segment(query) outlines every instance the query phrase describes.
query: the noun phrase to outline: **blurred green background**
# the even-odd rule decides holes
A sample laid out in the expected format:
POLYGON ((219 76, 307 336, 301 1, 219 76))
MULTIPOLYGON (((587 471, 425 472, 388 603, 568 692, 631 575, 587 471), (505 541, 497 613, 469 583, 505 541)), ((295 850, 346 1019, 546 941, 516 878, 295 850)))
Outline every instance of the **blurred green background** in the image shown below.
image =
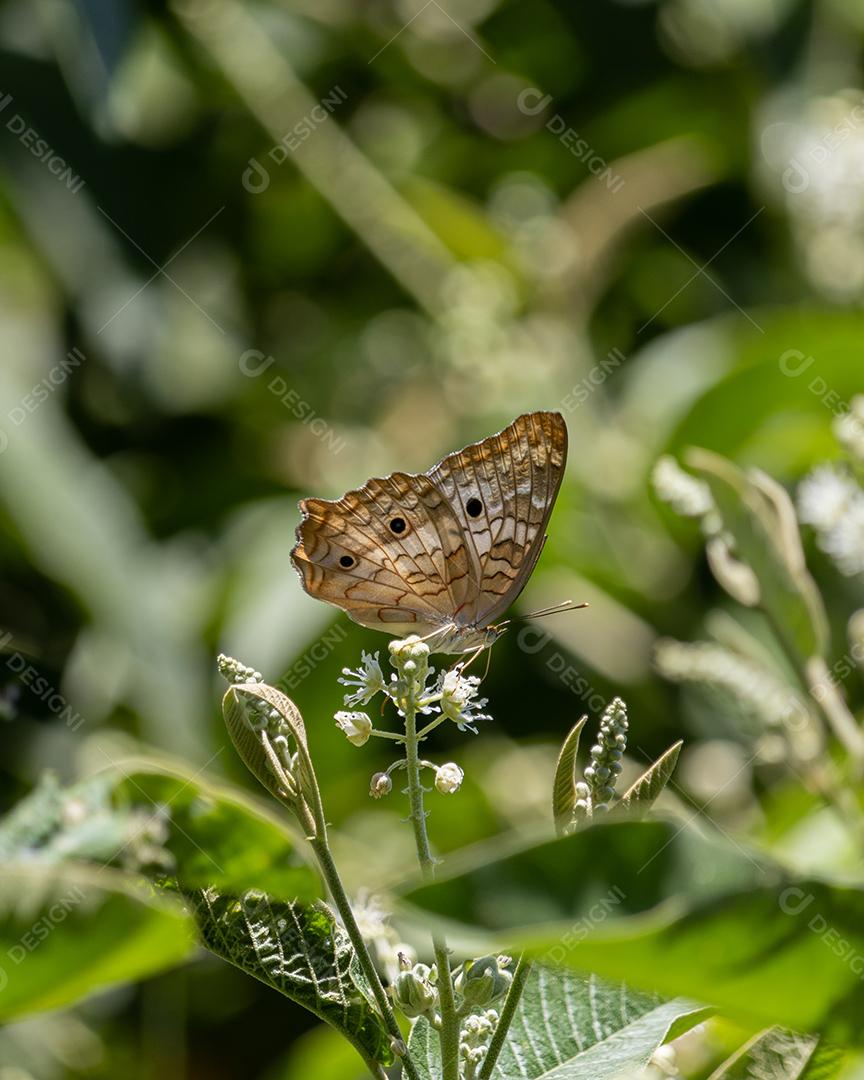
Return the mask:
MULTIPOLYGON (((11 806, 48 767, 70 780, 142 744, 250 786, 221 729, 214 654, 235 654, 287 688, 305 716, 347 874, 390 880, 412 864, 401 799, 369 803, 367 778, 388 759, 350 747, 332 724, 340 668, 386 641, 304 595, 288 559, 302 495, 332 496, 392 469, 417 470, 533 408, 561 408, 570 426, 570 463, 543 557, 518 609, 587 598, 590 610, 518 627, 494 648, 486 688, 495 720, 476 737, 442 730, 435 751, 467 768, 459 796, 432 799, 431 835, 439 851, 544 820, 555 747, 574 720, 619 693, 630 705, 633 758, 646 760, 684 737, 677 796, 728 826, 758 832, 775 763, 743 734, 734 714, 664 681, 651 661, 657 637, 699 638, 711 607, 730 607, 706 569, 698 529, 673 517, 652 495, 649 478, 658 455, 696 443, 766 470, 791 489, 814 464, 839 455, 831 424, 862 385, 864 265, 864 5, 856 0, 594 0, 589 4, 483 0, 274 0, 247 5, 227 0, 0 0, 0 560, 2 810, 11 806)), ((334 1046, 299 1009, 213 958, 0 1034, 0 1077, 297 1078, 312 1075, 309 1056, 334 1046)), ((864 603, 864 589, 811 550, 810 563, 828 600, 840 655, 848 616, 864 603)), ((357 1067, 348 1049, 327 1074, 350 1079, 357 1067)), ((861 682, 850 672, 847 691, 860 708, 861 682)))

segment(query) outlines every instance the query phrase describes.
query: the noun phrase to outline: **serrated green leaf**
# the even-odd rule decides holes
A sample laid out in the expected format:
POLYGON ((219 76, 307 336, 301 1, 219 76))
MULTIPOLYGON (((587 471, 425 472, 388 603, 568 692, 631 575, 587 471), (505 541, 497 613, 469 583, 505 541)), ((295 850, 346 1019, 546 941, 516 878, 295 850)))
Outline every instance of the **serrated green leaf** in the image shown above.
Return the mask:
POLYGON ((5 1020, 67 1006, 111 985, 142 979, 183 961, 195 947, 192 921, 171 897, 147 891, 121 873, 77 865, 56 866, 6 866, 0 879, 0 1019, 5 1020))
POLYGON ((413 890, 406 899, 421 908, 424 927, 437 916, 462 948, 480 951, 524 951, 549 964, 619 980, 670 997, 681 996, 706 1002, 756 1025, 779 1024, 797 1031, 819 1031, 827 1041, 857 1047, 864 1045, 864 1033, 858 1019, 864 1007, 864 887, 793 874, 756 851, 680 823, 654 821, 597 823, 572 835, 495 858, 488 852, 482 864, 455 861, 454 874, 413 890))
POLYGON ((709 1080, 751 1080, 755 1077, 775 1077, 785 1080, 833 1080, 841 1074, 847 1059, 847 1052, 842 1048, 821 1042, 818 1036, 803 1035, 776 1027, 759 1033, 747 1042, 712 1074, 709 1080))
POLYGON ((651 807, 663 790, 671 777, 679 756, 683 741, 678 741, 650 766, 623 794, 618 805, 643 813, 651 807))
POLYGON ((213 888, 191 892, 187 896, 204 943, 212 952, 298 1003, 341 1032, 349 1040, 368 1063, 390 1064, 394 1059, 390 1038, 378 1015, 368 1003, 369 988, 363 985, 353 948, 347 935, 324 904, 308 905, 276 901, 257 891, 250 891, 240 897, 221 894, 213 888))
POLYGON ((791 501, 783 488, 757 469, 746 473, 731 462, 709 451, 693 448, 686 454, 686 463, 708 484, 724 528, 734 540, 736 558, 749 569, 758 585, 758 604, 769 618, 774 629, 791 654, 797 656, 803 666, 811 657, 824 655, 828 636, 827 619, 821 597, 807 569, 791 501))
POLYGON ((588 718, 584 715, 572 728, 564 741, 557 761, 553 786, 553 817, 557 834, 562 835, 564 826, 570 821, 574 812, 576 799, 575 792, 575 769, 581 732, 588 718))
MULTIPOLYGON (((680 1034, 704 1019, 705 1010, 685 1000, 664 1001, 655 995, 640 993, 620 984, 536 965, 529 976, 517 1012, 492 1075, 494 1080, 607 1080, 616 1080, 629 1070, 639 1070, 666 1039, 673 1023, 678 1025, 680 1034)), ((412 1028, 409 1047, 423 1080, 437 1080, 441 1076, 439 1039, 429 1023, 421 1017, 412 1028)))

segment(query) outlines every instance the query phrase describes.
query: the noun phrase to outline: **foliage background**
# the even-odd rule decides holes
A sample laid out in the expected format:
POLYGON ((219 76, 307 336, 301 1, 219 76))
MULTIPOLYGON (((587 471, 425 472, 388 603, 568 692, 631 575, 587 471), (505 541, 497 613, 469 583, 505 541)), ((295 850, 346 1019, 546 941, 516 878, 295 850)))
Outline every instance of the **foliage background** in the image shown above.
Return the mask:
MULTIPOLYGON (((562 408, 571 430, 570 465, 542 562, 518 609, 569 598, 591 600, 590 611, 515 630, 495 647, 487 684, 494 722, 476 739, 442 732, 438 748, 464 765, 469 779, 458 797, 434 799, 431 832, 440 850, 545 819, 555 746, 575 719, 620 693, 630 705, 634 757, 647 759, 684 737, 677 797, 743 834, 777 833, 801 855, 838 842, 827 821, 803 838, 785 828, 801 790, 780 774, 768 742, 745 735, 735 707, 667 684, 651 663, 657 637, 703 637, 707 612, 729 605, 706 569, 698 530, 673 518, 652 496, 648 477, 658 455, 695 443, 765 469, 791 489, 814 463, 838 456, 831 422, 860 387, 864 234, 860 3, 779 0, 538 3, 266 2, 0 1, 0 180, 0 559, 0 625, 8 635, 1 672, 3 809, 29 790, 46 767, 72 780, 140 743, 247 784, 222 730, 212 658, 224 650, 280 678, 303 711, 348 870, 392 879, 412 860, 400 802, 367 803, 368 776, 387 760, 349 747, 332 725, 338 670, 383 641, 303 596, 288 559, 300 495, 331 496, 392 468, 415 469, 535 408, 562 408), (278 139, 295 133, 288 152, 270 154, 278 139), (73 178, 51 174, 58 156, 73 178)), ((35 1077, 302 1077, 327 1038, 298 1010, 212 958, 2 1033, 2 1060, 35 1077)), ((828 599, 838 656, 863 589, 811 549, 809 561, 828 599)), ((847 692, 861 706, 860 678, 850 671, 847 692)))

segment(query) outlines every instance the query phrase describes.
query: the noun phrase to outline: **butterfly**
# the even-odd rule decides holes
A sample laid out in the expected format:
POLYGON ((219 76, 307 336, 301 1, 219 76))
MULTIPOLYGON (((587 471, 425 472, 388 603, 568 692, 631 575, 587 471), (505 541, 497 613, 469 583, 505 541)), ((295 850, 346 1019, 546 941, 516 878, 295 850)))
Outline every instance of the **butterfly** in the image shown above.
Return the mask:
POLYGON ((306 592, 342 608, 356 623, 401 637, 414 632, 428 641, 431 652, 464 653, 490 646, 504 630, 494 623, 522 591, 536 564, 546 539, 545 530, 561 484, 567 456, 567 428, 561 413, 541 411, 521 415, 503 430, 446 456, 425 474, 396 472, 385 478, 374 478, 337 500, 303 499, 299 505, 302 515, 291 557, 306 592))

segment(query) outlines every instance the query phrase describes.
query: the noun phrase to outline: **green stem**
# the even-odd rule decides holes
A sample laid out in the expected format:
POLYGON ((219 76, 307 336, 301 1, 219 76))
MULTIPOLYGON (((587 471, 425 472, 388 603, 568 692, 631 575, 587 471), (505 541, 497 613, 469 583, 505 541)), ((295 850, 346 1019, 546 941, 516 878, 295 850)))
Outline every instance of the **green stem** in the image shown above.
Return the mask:
POLYGON ((498 1021, 481 1068, 477 1080, 490 1080, 523 992, 532 964, 523 954, 519 959, 498 1021))
MULTIPOLYGON (((357 923, 350 903, 326 840, 316 838, 311 843, 334 904, 339 913, 355 951, 362 970, 370 986, 388 1032, 394 1040, 396 1046, 404 1048, 404 1040, 389 999, 369 953, 368 948, 357 923)), ((405 1076, 410 1080, 419 1080, 419 1074, 413 1062, 404 1050, 400 1057, 405 1076)))
MULTIPOLYGON (((430 847, 426 825, 426 816, 420 772, 416 718, 416 702, 406 700, 405 717, 405 744, 410 814, 422 875, 427 880, 434 878, 436 863, 430 847)), ((438 1030, 442 1062, 442 1080, 459 1080, 459 1045, 460 1023, 457 1015, 451 974, 449 954, 445 939, 433 934, 433 946, 438 976, 437 982, 440 1004, 440 1026, 438 1030)))

